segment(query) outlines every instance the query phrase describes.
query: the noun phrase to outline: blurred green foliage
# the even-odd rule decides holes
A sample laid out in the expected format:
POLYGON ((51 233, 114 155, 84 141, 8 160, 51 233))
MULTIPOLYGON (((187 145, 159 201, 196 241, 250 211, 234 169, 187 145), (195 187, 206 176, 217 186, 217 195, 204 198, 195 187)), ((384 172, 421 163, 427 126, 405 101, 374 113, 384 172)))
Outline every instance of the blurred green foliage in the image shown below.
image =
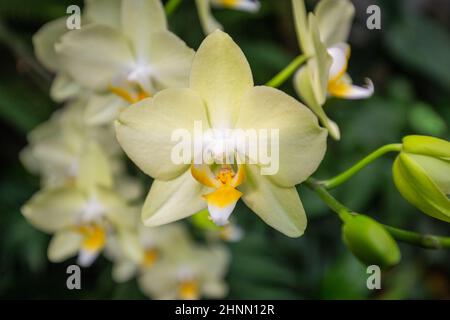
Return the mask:
MULTIPOLYGON (((402 136, 414 133, 434 135, 449 139, 448 125, 450 117, 450 36, 449 31, 450 3, 446 1, 354 1, 357 11, 356 20, 351 34, 352 54, 349 70, 356 82, 367 76, 374 80, 376 96, 364 101, 331 100, 327 104, 327 113, 341 126, 342 142, 330 141, 327 156, 316 176, 322 179, 336 174, 382 144, 399 142, 402 136), (382 30, 371 31, 365 28, 366 6, 377 2, 382 8, 382 30)), ((2 133, 0 192, 0 298, 143 298, 134 280, 119 286, 111 280, 111 265, 104 259, 98 260, 92 268, 83 270, 82 291, 68 291, 65 286, 66 276, 65 267, 75 261, 53 264, 46 260, 48 237, 29 226, 20 213, 20 207, 39 187, 39 179, 28 174, 18 161, 18 152, 26 145, 26 133, 49 116, 58 106, 48 98, 49 76, 33 58, 31 38, 41 25, 50 20, 65 15, 66 5, 83 3, 73 0, 1 0, 0 6, 0 122, 2 133)), ((311 191, 299 185, 299 191, 309 218, 308 230, 300 239, 290 239, 268 228, 242 204, 234 214, 247 233, 242 241, 231 245, 233 260, 228 277, 231 289, 229 298, 294 299, 298 298, 357 299, 450 298, 450 252, 426 250, 401 244, 403 259, 399 266, 383 274, 381 291, 369 291, 366 287, 367 271, 349 252, 341 240, 341 223, 311 191)), ((214 14, 245 52, 252 67, 256 84, 263 84, 299 54, 288 0, 262 1, 262 10, 255 15, 227 10, 216 10, 214 14)), ((353 209, 370 215, 382 222, 423 232, 448 235, 448 225, 421 214, 403 200, 394 187, 391 176, 392 157, 387 156, 373 164, 334 192, 338 199, 353 209)), ((203 38, 193 1, 185 0, 169 20, 171 28, 193 48, 197 48, 203 38)), ((291 83, 287 82, 281 89, 295 96, 291 83)))

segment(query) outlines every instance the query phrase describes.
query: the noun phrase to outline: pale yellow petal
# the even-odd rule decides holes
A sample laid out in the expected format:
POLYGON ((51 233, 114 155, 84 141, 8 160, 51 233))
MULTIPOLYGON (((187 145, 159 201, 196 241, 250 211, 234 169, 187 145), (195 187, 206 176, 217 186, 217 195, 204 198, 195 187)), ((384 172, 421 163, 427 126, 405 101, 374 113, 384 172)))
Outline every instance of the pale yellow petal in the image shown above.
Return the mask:
POLYGON ((311 83, 311 75, 307 67, 301 67, 294 76, 294 87, 297 93, 305 103, 318 117, 322 125, 326 127, 329 132, 331 137, 336 140, 340 140, 340 134, 339 127, 331 120, 328 117, 324 111, 322 105, 318 104, 314 95, 311 83))
POLYGON ((50 91, 50 95, 53 100, 57 102, 63 102, 70 99, 74 98, 82 93, 82 87, 78 84, 66 74, 62 72, 59 72, 54 79, 51 86, 50 91))
POLYGON ((51 71, 55 72, 59 70, 59 63, 57 55, 55 51, 55 44, 68 30, 66 26, 66 17, 51 21, 46 24, 40 28, 38 32, 33 36, 33 44, 35 53, 37 58, 45 67, 51 71))
POLYGON ((126 282, 132 279, 136 274, 138 270, 137 266, 134 262, 127 260, 121 260, 119 261, 114 263, 113 267, 112 268, 112 277, 116 282, 121 283, 126 282))
POLYGON ((94 23, 108 26, 116 28, 120 28, 121 4, 122 0, 85 0, 85 5, 83 11, 84 17, 87 23, 94 23))
POLYGON ((138 60, 145 59, 148 55, 148 48, 152 41, 154 45, 158 45, 157 40, 153 38, 152 33, 162 31, 167 29, 167 23, 164 9, 160 0, 122 0, 121 16, 122 22, 122 29, 125 35, 130 41, 138 60))
POLYGON ((76 232, 64 230, 56 233, 52 238, 49 245, 48 250, 48 257, 50 261, 55 262, 61 262, 77 254, 79 249, 80 249, 83 238, 81 234, 76 232))
POLYGON ((61 188, 46 190, 42 190, 35 194, 22 208, 22 213, 32 225, 46 232, 52 233, 72 226, 76 223, 82 212, 86 200, 84 195, 81 191, 74 188, 65 187, 61 188))
POLYGON ((317 18, 320 33, 322 41, 328 46, 331 46, 337 43, 347 41, 355 11, 354 5, 348 0, 320 0, 315 9, 315 14, 317 18))
POLYGON ((191 71, 190 84, 191 88, 197 92, 202 97, 206 104, 210 121, 212 127, 217 128, 232 128, 237 118, 242 97, 246 91, 253 87, 253 79, 249 64, 242 51, 229 35, 219 30, 211 34, 202 42, 194 58, 191 71))
POLYGON ((290 187, 302 182, 310 176, 317 168, 322 160, 326 150, 326 131, 318 125, 318 119, 307 107, 283 92, 272 88, 262 86, 253 88, 243 99, 241 112, 236 127, 243 129, 266 130, 268 140, 266 153, 270 155, 268 163, 261 163, 263 159, 259 159, 259 166, 266 168, 267 177, 281 186, 290 187))
POLYGON ((307 224, 307 219, 301 202, 299 196, 295 187, 285 188, 279 186, 275 184, 266 176, 261 176, 259 172, 259 167, 252 165, 246 165, 248 180, 239 188, 244 194, 242 199, 246 205, 260 217, 265 223, 286 235, 290 237, 298 237, 303 234, 307 224))
POLYGON ((88 25, 79 30, 74 30, 67 33, 62 37, 60 42, 56 46, 56 50, 62 66, 71 77, 84 86, 92 89, 101 90, 106 90, 113 80, 119 76, 126 73, 134 64, 134 58, 128 41, 124 35, 117 30, 103 25, 88 25))
POLYGON ((111 188, 113 183, 112 177, 112 173, 109 161, 103 149, 96 143, 92 141, 92 142, 86 144, 81 153, 77 176, 77 185, 84 190, 91 190, 97 187, 104 187, 111 188))
POLYGON ((176 87, 185 88, 189 86, 189 75, 195 51, 187 46, 184 41, 177 37, 174 33, 164 30, 162 31, 152 33, 152 41, 149 45, 147 56, 151 65, 152 70, 151 75, 156 86, 160 89, 171 88, 176 87))
POLYGON ((178 164, 172 161, 172 154, 174 147, 186 140, 181 136, 173 137, 177 129, 191 136, 196 121, 202 124, 204 130, 208 123, 203 102, 195 92, 189 89, 167 89, 159 93, 153 98, 149 98, 131 106, 123 111, 116 122, 116 131, 118 140, 123 149, 130 158, 142 171, 156 179, 167 180, 178 176, 188 168, 194 155, 187 155, 186 163, 181 158, 178 164))
POLYGON ((166 224, 189 216, 207 207, 206 203, 202 197, 202 195, 208 192, 208 189, 196 181, 192 176, 190 170, 186 170, 186 172, 174 180, 168 181, 163 181, 155 180, 152 185, 142 210, 142 218, 145 225, 150 226, 156 226, 166 224))

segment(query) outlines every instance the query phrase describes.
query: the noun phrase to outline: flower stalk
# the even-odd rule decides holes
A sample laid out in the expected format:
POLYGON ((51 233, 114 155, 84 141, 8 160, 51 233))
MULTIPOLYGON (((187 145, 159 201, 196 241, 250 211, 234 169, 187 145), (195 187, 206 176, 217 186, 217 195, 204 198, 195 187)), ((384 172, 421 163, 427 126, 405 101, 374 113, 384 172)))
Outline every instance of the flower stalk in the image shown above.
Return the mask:
POLYGON ((165 11, 167 16, 169 16, 178 8, 182 1, 183 0, 170 0, 166 3, 165 7, 165 11))
MULTIPOLYGON (((433 249, 450 248, 450 237, 447 237, 417 233, 412 231, 402 229, 383 224, 383 227, 391 234, 393 238, 399 241, 424 248, 433 249)), ((353 216, 358 214, 343 204, 330 194, 322 182, 309 178, 305 183, 307 187, 314 191, 325 203, 333 212, 337 213, 340 219, 345 222, 353 216)), ((391 147, 395 145, 387 145, 391 147)), ((383 148, 383 147, 377 150, 377 151, 383 148)))
POLYGON ((334 188, 340 185, 345 182, 362 169, 371 163, 375 160, 387 153, 392 152, 399 152, 402 148, 402 144, 388 144, 379 148, 367 156, 345 171, 338 175, 332 178, 325 180, 319 182, 324 188, 329 190, 334 188))
POLYGON ((269 87, 277 88, 281 86, 295 71, 297 71, 300 66, 305 62, 306 62, 309 57, 303 54, 298 56, 282 70, 270 80, 266 83, 266 86, 271 86, 269 87))

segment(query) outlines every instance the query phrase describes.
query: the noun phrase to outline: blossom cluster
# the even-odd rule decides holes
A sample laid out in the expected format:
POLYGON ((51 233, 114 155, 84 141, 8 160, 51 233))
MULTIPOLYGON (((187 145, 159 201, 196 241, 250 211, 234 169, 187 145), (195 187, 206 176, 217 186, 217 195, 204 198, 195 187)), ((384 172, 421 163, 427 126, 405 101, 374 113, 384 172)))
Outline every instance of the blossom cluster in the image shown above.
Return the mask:
POLYGON ((182 40, 168 30, 164 10, 160 1, 150 0, 113 1, 87 0, 82 18, 83 24, 81 30, 68 31, 65 17, 45 24, 33 38, 36 56, 44 66, 55 74, 50 93, 53 100, 63 105, 51 118, 28 134, 29 143, 19 157, 28 170, 40 176, 41 188, 22 208, 23 215, 35 227, 52 235, 48 250, 48 259, 53 262, 60 262, 77 255, 78 265, 89 267, 101 253, 114 263, 112 278, 119 283, 136 277, 141 288, 149 297, 161 299, 194 299, 202 297, 223 297, 228 291, 224 280, 231 256, 221 240, 235 241, 241 237, 241 231, 234 223, 222 228, 211 226, 205 215, 200 212, 191 223, 206 234, 206 242, 195 241, 186 224, 176 223, 156 228, 145 228, 139 218, 142 205, 143 184, 141 180, 127 170, 126 158, 116 139, 114 122, 120 111, 133 103, 155 94, 162 89, 183 86, 188 80, 190 66, 194 53, 182 40))
MULTIPOLYGON (((211 5, 255 12, 260 8, 259 1, 241 0, 196 0, 201 25, 206 36, 196 52, 168 28, 166 13, 160 0, 86 0, 80 29, 67 31, 65 18, 49 22, 33 38, 36 56, 43 65, 55 74, 50 96, 63 107, 29 134, 29 145, 21 152, 21 160, 27 168, 41 177, 41 188, 22 208, 23 215, 35 227, 53 235, 48 250, 49 260, 59 262, 76 255, 80 265, 89 267, 101 253, 114 264, 113 277, 118 283, 136 277, 141 288, 149 297, 163 299, 194 299, 202 297, 222 298, 228 293, 225 278, 231 257, 224 241, 238 241, 243 235, 232 214, 240 200, 266 224, 289 237, 300 237, 306 229, 307 219, 296 185, 306 181, 318 168, 326 152, 328 136, 338 141, 342 136, 339 127, 323 110, 328 97, 351 99, 369 98, 374 92, 374 84, 367 78, 365 86, 355 86, 347 72, 350 55, 348 37, 355 9, 349 0, 320 0, 313 12, 307 13, 303 0, 292 0, 292 7, 298 41, 305 63, 296 70, 293 83, 300 101, 269 85, 255 85, 250 65, 239 46, 212 16, 211 5), (267 170, 267 164, 249 150, 254 144, 229 143, 226 132, 276 132, 276 139, 263 141, 276 163, 275 170, 267 170), (183 161, 172 161, 176 144, 172 136, 178 131, 195 136, 197 127, 213 132, 196 147, 210 151, 210 162, 201 162, 195 151, 183 156, 183 161), (144 200, 143 181, 130 173, 127 158, 154 181, 144 200), (194 239, 189 227, 200 229, 203 240, 194 239), (181 220, 190 217, 190 225, 181 220)), ((411 203, 433 217, 449 222, 448 175, 443 178, 433 170, 449 171, 449 144, 437 138, 406 137, 394 166, 394 180, 402 195, 411 203)), ((345 220, 344 241, 360 260, 372 261, 367 252, 376 252, 388 266, 399 262, 400 256, 396 243, 384 228, 368 218, 360 217, 345 220), (390 251, 389 259, 384 259, 385 249, 360 247, 370 233, 383 241, 390 251), (361 230, 374 230, 361 236, 361 230)))

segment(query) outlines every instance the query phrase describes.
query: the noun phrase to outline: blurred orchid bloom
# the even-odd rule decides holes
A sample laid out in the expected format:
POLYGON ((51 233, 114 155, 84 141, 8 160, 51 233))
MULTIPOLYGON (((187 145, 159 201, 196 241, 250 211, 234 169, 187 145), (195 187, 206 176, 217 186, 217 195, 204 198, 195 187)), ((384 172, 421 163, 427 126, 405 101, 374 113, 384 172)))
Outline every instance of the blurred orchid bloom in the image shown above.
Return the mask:
MULTIPOLYGON (((251 70, 243 52, 226 33, 217 30, 204 40, 195 56, 190 77, 190 89, 167 89, 124 110, 115 125, 118 141, 126 153, 141 170, 155 179, 142 209, 143 223, 149 226, 161 225, 190 216, 207 207, 214 222, 220 225, 225 225, 239 198, 265 222, 282 233, 292 237, 301 236, 306 226, 306 216, 295 186, 309 177, 318 168, 326 149, 326 130, 319 127, 317 119, 311 111, 296 100, 277 89, 262 86, 254 87, 251 70), (217 170, 206 165, 184 163, 175 165, 170 156, 176 143, 172 138, 173 131, 182 127, 192 133, 194 123, 200 121, 205 127, 219 130, 234 129, 276 129, 279 133, 279 169, 275 175, 261 175, 262 163, 216 166, 217 170)), ((224 156, 223 150, 214 150, 214 158, 236 156, 237 149, 224 156)))
POLYGON ((336 140, 340 140, 340 132, 336 123, 329 119, 323 109, 327 96, 332 96, 349 99, 357 99, 370 97, 374 90, 372 82, 368 79, 366 88, 353 85, 350 76, 346 73, 350 54, 350 47, 346 43, 354 13, 354 8, 351 2, 347 0, 321 0, 315 10, 315 14, 310 12, 307 17, 304 0, 293 0, 294 15, 298 39, 301 49, 309 58, 307 64, 299 69, 294 78, 294 86, 298 94, 302 99, 318 116, 321 122, 329 131, 331 136, 336 140))
MULTIPOLYGON (((37 33, 33 36, 33 44, 36 56, 40 63, 50 71, 56 74, 55 78, 51 86, 50 95, 52 99, 58 102, 62 102, 84 94, 85 90, 82 85, 76 82, 64 71, 60 60, 55 50, 55 45, 63 35, 69 32, 66 25, 66 16, 47 23, 39 29, 37 33)), ((92 23, 110 26, 116 28, 120 28, 120 14, 121 0, 85 0, 85 5, 83 10, 82 21, 83 25, 92 23)))
POLYGON ((93 262, 105 246, 110 233, 115 232, 120 228, 131 228, 134 224, 129 218, 133 216, 129 213, 130 209, 124 199, 117 195, 112 188, 112 176, 105 156, 98 145, 91 141, 84 151, 84 157, 81 161, 75 182, 54 188, 44 188, 32 197, 22 208, 22 213, 31 224, 42 231, 54 234, 48 249, 48 258, 54 262, 60 262, 78 253, 78 265, 88 266, 93 262))
POLYGON ((86 149, 90 141, 96 141, 102 145, 108 145, 105 163, 98 170, 102 171, 104 168, 111 167, 115 177, 121 175, 123 171, 120 156, 122 152, 114 136, 114 132, 112 126, 91 126, 86 124, 84 118, 86 103, 82 98, 69 103, 61 109, 54 113, 51 119, 41 124, 28 134, 29 145, 21 152, 20 156, 21 160, 27 169, 33 173, 41 175, 42 183, 42 187, 54 187, 63 185, 76 179, 83 158, 87 156, 86 149))
POLYGON ((196 245, 192 245, 179 250, 172 250, 157 264, 152 268, 142 273, 138 279, 138 283, 143 292, 149 296, 156 299, 180 299, 189 300, 198 299, 202 297, 213 298, 222 298, 227 294, 228 290, 227 286, 224 280, 225 274, 228 268, 230 257, 228 250, 223 246, 203 247, 196 245))
POLYGON ((211 12, 211 7, 226 8, 244 11, 254 13, 260 10, 260 2, 257 0, 196 0, 197 8, 200 20, 201 25, 205 34, 209 34, 213 32, 217 29, 223 30, 223 26, 215 19, 211 12))
MULTIPOLYGON (((64 69, 58 55, 55 50, 55 44, 60 41, 61 37, 65 34, 69 32, 66 25, 66 17, 47 22, 33 37, 33 43, 36 56, 40 63, 50 71, 56 74, 50 90, 50 96, 57 102, 62 102, 77 99, 85 99, 87 105, 85 109, 85 120, 87 124, 99 126, 112 123, 122 109, 129 105, 129 102, 113 93, 99 93, 83 87, 83 84, 76 82, 64 69)), ((102 25, 117 29, 120 28, 120 18, 121 0, 86 0, 82 18, 82 23, 87 25, 91 24, 102 25)))
POLYGON ((99 23, 91 23, 78 30, 71 31, 63 35, 55 47, 59 62, 65 73, 82 86, 100 92, 112 92, 130 103, 136 102, 146 97, 154 95, 159 90, 170 87, 181 87, 186 85, 194 51, 187 47, 185 43, 174 34, 167 30, 167 23, 163 7, 159 0, 122 0, 120 11, 120 25, 116 27, 99 23))
POLYGON ((181 223, 175 223, 153 228, 145 227, 141 222, 136 219, 137 224, 135 229, 131 230, 125 230, 119 233, 115 242, 111 241, 108 245, 105 253, 114 263, 112 274, 114 280, 120 283, 130 280, 132 278, 150 270, 169 254, 177 254, 177 252, 184 252, 187 246, 194 245, 186 228, 181 223))

